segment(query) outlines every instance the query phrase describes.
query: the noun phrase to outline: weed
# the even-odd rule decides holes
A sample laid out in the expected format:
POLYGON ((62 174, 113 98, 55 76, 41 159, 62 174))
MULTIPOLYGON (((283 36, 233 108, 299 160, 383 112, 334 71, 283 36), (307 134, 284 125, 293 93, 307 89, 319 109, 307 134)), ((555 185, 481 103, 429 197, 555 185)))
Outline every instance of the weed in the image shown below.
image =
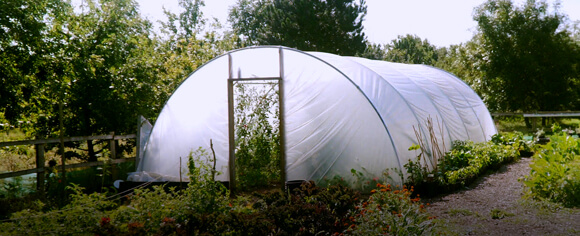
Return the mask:
POLYGON ((479 213, 475 212, 473 212, 467 209, 457 208, 452 208, 448 210, 448 214, 453 217, 458 215, 465 216, 473 216, 471 215, 479 216, 479 213))
POLYGON ((515 214, 507 212, 501 209, 492 209, 490 212, 492 219, 502 219, 506 217, 510 217, 515 215, 515 214))
MULTIPOLYGON (((568 207, 580 206, 580 141, 575 139, 560 131, 550 137, 551 141, 542 147, 544 148, 533 156, 534 159, 531 165, 531 174, 524 180, 525 185, 529 188, 531 197, 539 200, 544 199, 554 202, 559 202, 568 207)), ((557 126, 553 129, 558 130, 557 126)))

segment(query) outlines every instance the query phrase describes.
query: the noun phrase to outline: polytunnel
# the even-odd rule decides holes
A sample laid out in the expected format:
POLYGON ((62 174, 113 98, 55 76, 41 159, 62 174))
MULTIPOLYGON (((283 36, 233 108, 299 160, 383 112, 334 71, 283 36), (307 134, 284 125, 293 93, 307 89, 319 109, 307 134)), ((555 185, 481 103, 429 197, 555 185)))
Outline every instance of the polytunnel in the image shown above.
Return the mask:
POLYGON ((149 136, 136 172, 129 179, 136 180, 147 176, 166 181, 179 181, 182 173, 187 173, 185 158, 199 147, 209 149, 211 140, 216 159, 215 168, 222 173, 215 178, 220 181, 229 181, 232 170, 229 165, 235 158, 236 138, 234 134, 234 108, 232 91, 235 83, 257 81, 275 83, 279 101, 279 117, 268 117, 279 122, 282 175, 286 181, 301 180, 318 180, 337 177, 352 178, 351 170, 356 170, 371 178, 380 176, 386 171, 397 169, 404 173, 404 164, 417 156, 417 151, 409 151, 409 147, 418 142, 415 130, 423 139, 424 145, 430 145, 427 123, 429 116, 437 126, 433 131, 439 142, 449 150, 453 140, 487 141, 497 132, 488 110, 478 95, 467 85, 452 74, 430 66, 404 64, 353 57, 347 57, 318 52, 306 52, 290 48, 275 46, 257 46, 231 51, 212 60, 189 75, 168 100, 157 119, 149 136))

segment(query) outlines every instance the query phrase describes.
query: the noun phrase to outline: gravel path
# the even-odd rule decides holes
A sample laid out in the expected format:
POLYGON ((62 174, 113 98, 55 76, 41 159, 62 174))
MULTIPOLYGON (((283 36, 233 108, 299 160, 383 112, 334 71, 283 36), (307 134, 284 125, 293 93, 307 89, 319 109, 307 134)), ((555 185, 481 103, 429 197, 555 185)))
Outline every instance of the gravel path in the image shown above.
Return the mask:
POLYGON ((428 209, 432 215, 437 216, 445 232, 451 235, 580 235, 580 209, 561 208, 557 205, 522 198, 524 194, 524 185, 520 180, 530 173, 531 158, 522 158, 518 162, 505 166, 497 172, 481 178, 466 189, 450 194, 424 200, 432 205, 428 209))

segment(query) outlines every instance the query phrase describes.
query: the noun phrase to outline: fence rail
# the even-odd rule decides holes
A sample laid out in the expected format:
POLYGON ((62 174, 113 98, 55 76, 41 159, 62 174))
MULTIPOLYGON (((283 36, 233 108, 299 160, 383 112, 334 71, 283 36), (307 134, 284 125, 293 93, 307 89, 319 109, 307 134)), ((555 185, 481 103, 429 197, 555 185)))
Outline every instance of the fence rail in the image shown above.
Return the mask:
POLYGON ((491 113, 492 118, 493 117, 504 116, 513 116, 534 117, 580 117, 580 111, 536 111, 534 112, 499 112, 491 113))
POLYGON ((502 116, 522 116, 525 118, 530 120, 532 126, 532 130, 536 130, 537 126, 538 118, 552 118, 575 117, 580 117, 580 111, 537 111, 533 112, 501 112, 491 113, 492 118, 496 118, 502 116))
MULTIPOLYGON (((67 137, 63 138, 63 142, 75 142, 79 141, 98 140, 110 140, 131 139, 136 138, 136 134, 122 135, 118 135, 110 134, 108 135, 86 136, 71 137, 67 137)), ((0 147, 8 146, 29 145, 56 143, 60 142, 60 138, 53 138, 51 139, 46 139, 28 140, 14 141, 4 142, 0 142, 0 147)))
MULTIPOLYGON (((45 165, 45 144, 56 143, 61 142, 60 138, 53 138, 51 139, 46 139, 24 140, 18 141, 0 142, 0 147, 26 145, 34 145, 36 153, 36 168, 6 173, 0 173, 0 179, 8 178, 30 174, 37 173, 37 189, 41 191, 43 190, 44 180, 44 172, 48 169, 45 165)), ((98 166, 108 164, 114 164, 135 161, 135 157, 117 159, 115 148, 115 141, 123 139, 133 139, 137 138, 137 134, 121 135, 116 135, 113 133, 106 135, 87 136, 69 137, 62 138, 62 142, 72 142, 95 140, 109 140, 109 148, 111 160, 107 161, 101 161, 71 164, 62 163, 60 166, 51 167, 55 169, 68 169, 85 167, 98 166)))
MULTIPOLYGON (((71 164, 65 165, 65 169, 70 169, 86 167, 99 166, 107 164, 116 164, 135 161, 135 157, 128 157, 130 158, 115 159, 108 161, 104 161, 88 162, 71 164)), ((45 167, 43 168, 37 168, 18 171, 12 172, 0 173, 0 179, 2 179, 20 176, 35 173, 45 172, 49 167, 45 167)), ((61 169, 63 165, 59 165, 51 168, 55 169, 61 169)))

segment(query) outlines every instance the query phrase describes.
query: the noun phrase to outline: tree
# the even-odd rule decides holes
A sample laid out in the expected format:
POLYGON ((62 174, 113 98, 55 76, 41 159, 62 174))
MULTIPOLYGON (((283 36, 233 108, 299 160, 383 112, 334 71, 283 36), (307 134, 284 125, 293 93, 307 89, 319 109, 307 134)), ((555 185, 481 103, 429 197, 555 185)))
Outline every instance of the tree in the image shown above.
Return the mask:
POLYGON ((578 44, 573 41, 570 33, 563 24, 565 16, 559 13, 557 8, 552 12, 548 11, 549 5, 543 1, 528 0, 522 7, 516 7, 510 0, 489 0, 476 9, 474 17, 478 24, 478 33, 481 38, 482 56, 483 63, 481 67, 483 73, 482 86, 486 93, 493 97, 488 105, 497 109, 506 111, 563 110, 572 108, 577 97, 577 86, 575 86, 578 74, 577 68, 580 52, 578 44))
POLYGON ((356 55, 357 57, 361 57, 373 60, 384 60, 386 51, 386 46, 381 44, 369 43, 367 41, 367 45, 365 50, 361 53, 357 53, 356 55))
POLYGON ((221 24, 216 20, 211 24, 207 25, 207 19, 203 18, 203 14, 200 7, 205 5, 203 0, 179 0, 179 4, 183 10, 177 14, 164 10, 164 12, 168 19, 168 22, 161 22, 161 29, 162 35, 165 40, 161 41, 157 50, 159 54, 165 55, 165 59, 162 63, 163 81, 169 95, 187 76, 204 63, 223 53, 244 46, 239 41, 238 37, 230 31, 224 30, 221 24))
POLYGON ((0 2, 0 113, 4 113, 7 120, 13 123, 16 122, 24 111, 24 102, 28 102, 31 98, 34 92, 34 87, 43 82, 35 79, 37 76, 44 77, 39 70, 41 66, 47 59, 46 55, 52 53, 49 49, 56 41, 47 39, 47 35, 52 21, 62 13, 64 5, 60 0, 5 0, 0 2))
POLYGON ((448 47, 439 48, 437 51, 437 61, 434 66, 450 72, 468 84, 482 99, 488 106, 488 109, 497 110, 496 108, 491 106, 494 102, 490 100, 501 95, 487 94, 482 87, 482 82, 483 74, 481 69, 483 62, 483 54, 480 41, 481 41, 481 36, 475 35, 470 41, 457 45, 451 45, 448 47))
POLYGON ((229 19, 236 34, 241 35, 246 44, 255 45, 281 45, 309 51, 320 51, 343 55, 353 55, 364 52, 367 45, 362 23, 366 14, 365 0, 360 0, 357 5, 354 0, 257 0, 239 0, 237 4, 230 12, 229 19))
MULTIPOLYGON (((134 133, 137 115, 151 116, 159 111, 160 104, 156 100, 159 96, 159 78, 158 67, 160 59, 155 57, 155 39, 148 36, 152 29, 150 22, 142 19, 138 13, 136 3, 131 0, 103 0, 99 2, 85 0, 77 12, 68 3, 61 6, 62 14, 51 21, 42 37, 41 41, 46 42, 39 54, 42 58, 33 76, 23 78, 32 85, 30 101, 20 101, 20 106, 25 107, 26 120, 31 123, 27 130, 35 136, 46 137, 53 137, 58 133, 59 107, 62 103, 63 111, 64 135, 81 136, 114 132, 118 134, 134 133)), ((96 152, 92 141, 88 141, 88 161, 96 161, 96 152)))
POLYGON ((403 63, 415 64, 419 64, 434 65, 438 59, 437 51, 435 46, 431 45, 427 40, 421 40, 421 38, 415 35, 408 34, 405 36, 398 36, 397 39, 393 40, 390 44, 386 45, 386 53, 383 60, 403 63))

